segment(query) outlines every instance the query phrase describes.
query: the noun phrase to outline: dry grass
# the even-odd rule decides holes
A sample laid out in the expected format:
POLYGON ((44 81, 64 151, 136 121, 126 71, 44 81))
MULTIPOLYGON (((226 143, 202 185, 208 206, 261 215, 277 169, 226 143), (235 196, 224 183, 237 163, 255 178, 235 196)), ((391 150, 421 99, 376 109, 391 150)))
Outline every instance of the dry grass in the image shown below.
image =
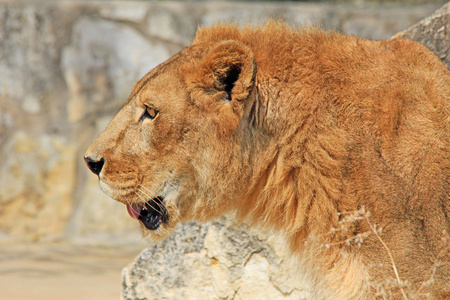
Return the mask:
POLYGON ((380 282, 372 283, 372 288, 376 289, 375 295, 376 299, 400 299, 407 300, 426 299, 430 297, 430 293, 426 292, 427 288, 433 284, 436 270, 444 264, 442 258, 450 253, 450 236, 444 229, 442 237, 442 247, 434 263, 426 277, 428 279, 422 282, 419 287, 412 285, 407 278, 401 278, 391 251, 385 242, 382 237, 382 228, 374 224, 370 221, 370 212, 363 207, 362 208, 347 215, 340 221, 338 227, 332 228, 329 234, 337 234, 341 232, 350 232, 356 222, 366 222, 370 229, 370 231, 365 232, 354 235, 340 242, 325 244, 324 247, 329 248, 333 246, 338 246, 344 244, 348 246, 356 246, 361 247, 366 239, 373 234, 386 251, 386 254, 389 258, 395 280, 390 279, 380 282))

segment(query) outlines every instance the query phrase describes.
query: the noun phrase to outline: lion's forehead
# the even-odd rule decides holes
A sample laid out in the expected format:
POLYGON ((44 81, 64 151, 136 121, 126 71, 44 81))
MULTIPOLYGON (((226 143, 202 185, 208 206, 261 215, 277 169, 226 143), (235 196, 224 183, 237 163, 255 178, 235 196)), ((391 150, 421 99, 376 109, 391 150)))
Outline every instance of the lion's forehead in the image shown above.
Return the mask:
POLYGON ((142 105, 146 105, 151 104, 157 106, 171 106, 185 104, 186 102, 187 92, 186 87, 175 65, 173 68, 162 70, 147 80, 142 86, 140 90, 136 93, 135 97, 138 103, 142 105))

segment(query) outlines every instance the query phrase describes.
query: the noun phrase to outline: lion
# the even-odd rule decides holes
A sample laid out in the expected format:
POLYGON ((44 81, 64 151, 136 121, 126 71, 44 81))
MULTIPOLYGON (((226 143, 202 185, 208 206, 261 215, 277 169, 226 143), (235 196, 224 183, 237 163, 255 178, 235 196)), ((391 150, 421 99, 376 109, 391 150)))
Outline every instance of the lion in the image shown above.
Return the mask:
POLYGON ((450 299, 450 256, 448 235, 450 228, 450 72, 433 53, 419 43, 406 40, 373 41, 312 28, 294 28, 281 22, 272 21, 257 27, 223 24, 199 29, 192 44, 151 71, 135 84, 127 101, 108 126, 90 146, 84 157, 89 169, 98 176, 101 189, 112 198, 125 204, 131 218, 138 220, 145 236, 158 241, 170 235, 177 223, 189 220, 206 221, 233 212, 238 220, 277 231, 284 236, 291 252, 311 286, 313 299, 357 299, 390 298, 417 299, 425 297, 432 299, 450 299))

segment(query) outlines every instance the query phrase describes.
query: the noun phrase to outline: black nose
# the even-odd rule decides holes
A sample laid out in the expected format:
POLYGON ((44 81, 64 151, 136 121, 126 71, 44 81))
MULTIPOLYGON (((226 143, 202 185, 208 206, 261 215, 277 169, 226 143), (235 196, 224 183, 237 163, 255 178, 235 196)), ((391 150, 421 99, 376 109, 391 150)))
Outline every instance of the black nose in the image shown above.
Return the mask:
POLYGON ((101 171, 105 161, 103 158, 101 160, 97 161, 89 157, 85 157, 84 159, 88 167, 94 174, 99 175, 99 174, 101 171))

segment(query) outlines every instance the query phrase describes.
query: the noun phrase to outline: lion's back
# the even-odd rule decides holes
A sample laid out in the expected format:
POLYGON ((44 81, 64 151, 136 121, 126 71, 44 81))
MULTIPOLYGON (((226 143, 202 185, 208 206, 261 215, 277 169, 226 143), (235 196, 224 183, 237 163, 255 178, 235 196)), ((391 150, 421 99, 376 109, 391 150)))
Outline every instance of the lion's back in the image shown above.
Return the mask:
MULTIPOLYGON (((344 169, 347 191, 355 200, 357 206, 363 206, 370 211, 372 222, 383 229, 383 238, 388 242, 390 250, 397 255, 397 266, 403 277, 418 283, 433 276, 442 293, 449 293, 450 259, 448 241, 450 224, 450 73, 434 54, 416 42, 396 40, 381 42, 361 42, 366 44, 365 51, 358 51, 359 58, 349 64, 340 78, 335 79, 336 84, 333 88, 341 126, 345 129, 347 154, 344 169), (429 273, 435 266, 434 273, 429 273)), ((378 241, 369 240, 363 248, 371 256, 385 251, 378 241)), ((380 268, 371 275, 381 280, 386 276, 385 271, 380 268)), ((369 230, 368 226, 363 226, 362 230, 369 230)), ((385 265, 390 264, 386 257, 385 265)))

